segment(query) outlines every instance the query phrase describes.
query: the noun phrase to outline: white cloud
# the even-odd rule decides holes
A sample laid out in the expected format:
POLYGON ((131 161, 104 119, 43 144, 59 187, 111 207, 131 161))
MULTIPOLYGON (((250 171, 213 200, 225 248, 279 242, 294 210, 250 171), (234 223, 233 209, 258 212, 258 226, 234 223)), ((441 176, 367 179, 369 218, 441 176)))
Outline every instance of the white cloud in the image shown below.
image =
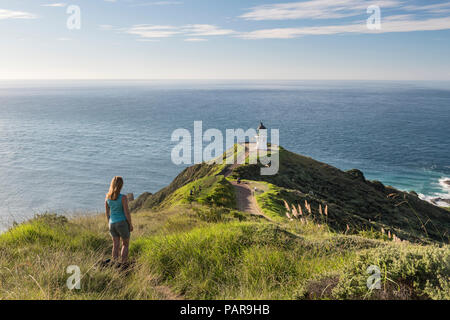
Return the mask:
POLYGON ((241 17, 248 20, 264 20, 305 19, 317 21, 322 21, 319 25, 282 28, 275 28, 241 32, 209 24, 192 24, 179 26, 165 25, 135 25, 126 29, 119 29, 109 26, 99 27, 103 30, 114 30, 138 36, 138 39, 160 39, 178 36, 183 37, 185 41, 206 41, 205 37, 218 36, 232 36, 244 39, 289 39, 304 36, 313 35, 354 34, 359 33, 363 34, 443 30, 450 29, 450 17, 441 16, 443 12, 450 11, 450 3, 436 4, 420 6, 406 5, 404 1, 396 0, 310 0, 301 2, 262 5, 253 8, 241 17), (369 30, 366 25, 367 7, 372 4, 376 4, 383 8, 395 8, 400 14, 388 16, 382 15, 381 24, 381 30, 369 30), (326 22, 326 19, 336 19, 354 16, 353 22, 334 23, 326 22), (417 15, 421 9, 421 18, 417 15))
POLYGON ((404 7, 405 10, 414 11, 419 11, 423 12, 436 14, 449 13, 450 11, 450 1, 446 3, 434 4, 421 6, 415 5, 408 5, 404 7))
POLYGON ((212 36, 229 35, 235 33, 233 30, 227 29, 222 29, 218 27, 213 25, 203 24, 194 24, 192 25, 187 25, 183 27, 185 33, 186 33, 192 36, 212 36))
POLYGON ((397 15, 384 18, 381 24, 381 30, 368 30, 365 20, 359 23, 344 25, 318 26, 314 27, 284 28, 279 28, 258 30, 239 34, 238 36, 245 39, 288 39, 310 35, 328 35, 352 33, 370 33, 368 34, 377 33, 406 32, 421 31, 426 31, 445 30, 450 29, 450 17, 436 18, 431 18, 423 20, 414 20, 411 15, 397 15))
POLYGON ((38 16, 32 13, 18 11, 14 11, 5 9, 0 9, 0 20, 11 19, 36 19, 37 17, 38 16))
POLYGON ((182 32, 176 27, 171 26, 151 25, 135 25, 130 28, 125 30, 125 34, 126 33, 139 36, 142 38, 165 38, 174 36, 179 34, 182 32))
POLYGON ((201 38, 188 38, 184 39, 184 41, 189 42, 201 42, 208 41, 207 39, 201 38))
POLYGON ((132 5, 134 7, 151 6, 157 6, 174 5, 180 5, 184 3, 180 1, 153 1, 155 2, 140 3, 132 5))
POLYGON ((366 0, 311 0, 309 1, 262 5, 250 8, 248 12, 239 17, 248 20, 280 20, 303 19, 334 19, 364 14, 368 6, 372 4, 376 4, 382 8, 387 8, 400 6, 401 2, 397 0, 380 0, 375 2, 366 0))
POLYGON ((310 35, 326 35, 352 33, 379 33, 425 31, 450 29, 450 18, 442 15, 450 12, 450 3, 445 3, 425 5, 406 5, 406 1, 392 0, 369 1, 363 0, 311 0, 301 2, 274 4, 263 5, 252 8, 240 18, 248 20, 287 20, 300 19, 317 20, 336 19, 366 14, 367 5, 375 4, 383 8, 394 8, 405 13, 386 17, 382 15, 381 24, 381 30, 369 30, 366 26, 366 21, 360 21, 349 24, 337 25, 323 24, 315 26, 265 29, 241 33, 236 36, 246 39, 287 39, 310 35), (414 15, 419 13, 423 15, 419 18, 414 15))
POLYGON ((147 25, 135 25, 122 31, 129 34, 140 36, 138 37, 147 39, 158 38, 167 38, 179 35, 185 36, 191 39, 196 39, 200 37, 209 36, 218 36, 231 35, 236 33, 235 31, 228 29, 223 29, 213 25, 203 24, 196 24, 181 26, 157 25, 147 25))
POLYGON ((49 7, 64 7, 68 4, 64 3, 52 3, 50 4, 43 4, 40 6, 49 7))

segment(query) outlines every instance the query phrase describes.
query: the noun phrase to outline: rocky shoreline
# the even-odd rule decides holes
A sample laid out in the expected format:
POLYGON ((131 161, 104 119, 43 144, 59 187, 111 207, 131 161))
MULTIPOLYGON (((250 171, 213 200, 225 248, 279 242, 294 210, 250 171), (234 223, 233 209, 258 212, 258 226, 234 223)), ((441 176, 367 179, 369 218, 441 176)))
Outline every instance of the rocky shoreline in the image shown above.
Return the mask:
POLYGON ((438 205, 440 203, 447 203, 450 207, 450 199, 446 199, 438 197, 436 198, 434 198, 430 200, 433 204, 438 205))

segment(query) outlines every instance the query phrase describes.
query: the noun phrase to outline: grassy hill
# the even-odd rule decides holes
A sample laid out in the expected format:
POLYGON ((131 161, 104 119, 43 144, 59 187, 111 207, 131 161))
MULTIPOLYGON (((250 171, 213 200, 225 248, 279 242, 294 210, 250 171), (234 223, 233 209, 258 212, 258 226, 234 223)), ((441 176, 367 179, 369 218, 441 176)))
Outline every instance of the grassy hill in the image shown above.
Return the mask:
MULTIPOLYGON (((449 243, 450 216, 446 210, 419 199, 415 192, 403 192, 389 186, 384 186, 381 182, 366 180, 363 173, 356 169, 345 172, 329 165, 288 151, 279 147, 280 167, 278 174, 271 176, 260 176, 260 164, 237 166, 232 172, 231 179, 239 178, 256 182, 259 190, 264 192, 258 194, 257 199, 260 207, 267 215, 278 221, 286 219, 283 199, 292 205, 304 207, 305 200, 311 205, 312 215, 318 223, 327 224, 334 232, 346 232, 348 225, 351 233, 357 233, 363 230, 372 230, 390 232, 403 239, 418 242, 434 242, 449 243), (328 207, 328 216, 320 215, 319 205, 323 208, 328 207)), ((156 209, 172 204, 168 199, 178 189, 178 197, 188 196, 189 190, 205 183, 200 179, 215 177, 224 171, 222 166, 203 163, 185 169, 169 186, 154 194, 143 194, 131 205, 134 211, 145 209, 156 209)))
POLYGON ((225 167, 208 163, 196 165, 186 169, 167 187, 154 194, 145 193, 132 203, 135 229, 132 236, 130 254, 135 263, 133 268, 127 272, 98 266, 98 262, 110 256, 111 245, 104 216, 79 217, 70 219, 57 215, 45 214, 13 227, 0 236, 0 299, 306 299, 450 299, 450 252, 448 244, 448 211, 432 206, 409 194, 365 180, 359 171, 344 172, 316 161, 280 149, 281 167, 278 176, 260 177, 256 165, 235 166, 230 177, 223 176, 225 167), (239 176, 252 186, 257 186, 256 198, 260 208, 270 220, 237 210, 234 189, 230 182, 239 176), (66 268, 70 265, 80 265, 83 277, 80 290, 68 290, 66 268), (367 290, 367 268, 372 265, 380 269, 381 289, 367 290), (286 218, 283 199, 304 209, 302 220, 286 218), (318 204, 328 207, 328 215, 318 212, 318 204), (403 239, 395 241, 388 237, 388 231, 403 239), (311 214, 305 209, 304 200, 312 206, 311 214))

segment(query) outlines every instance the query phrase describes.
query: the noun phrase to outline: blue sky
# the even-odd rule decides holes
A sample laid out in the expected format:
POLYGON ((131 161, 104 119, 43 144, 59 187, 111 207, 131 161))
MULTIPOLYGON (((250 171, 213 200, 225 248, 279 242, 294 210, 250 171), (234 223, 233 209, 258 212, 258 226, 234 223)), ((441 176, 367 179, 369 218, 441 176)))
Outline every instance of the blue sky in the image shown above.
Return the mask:
POLYGON ((338 79, 393 80, 450 80, 450 1, 361 0, 246 1, 228 0, 56 0, 0 0, 0 79, 338 79), (371 4, 379 6, 381 14, 381 30, 368 29, 366 21, 371 14, 366 11, 371 4), (67 29, 68 9, 76 5, 80 10, 80 29, 67 29))

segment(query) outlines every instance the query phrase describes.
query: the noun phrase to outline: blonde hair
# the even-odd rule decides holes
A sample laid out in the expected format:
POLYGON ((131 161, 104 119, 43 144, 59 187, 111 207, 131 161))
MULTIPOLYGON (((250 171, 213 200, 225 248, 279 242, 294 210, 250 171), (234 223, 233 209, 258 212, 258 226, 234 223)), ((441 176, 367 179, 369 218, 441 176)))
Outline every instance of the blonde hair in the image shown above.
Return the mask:
POLYGON ((112 179, 109 190, 106 196, 107 199, 113 200, 117 200, 119 196, 121 190, 123 186, 123 178, 119 176, 116 176, 112 179))

